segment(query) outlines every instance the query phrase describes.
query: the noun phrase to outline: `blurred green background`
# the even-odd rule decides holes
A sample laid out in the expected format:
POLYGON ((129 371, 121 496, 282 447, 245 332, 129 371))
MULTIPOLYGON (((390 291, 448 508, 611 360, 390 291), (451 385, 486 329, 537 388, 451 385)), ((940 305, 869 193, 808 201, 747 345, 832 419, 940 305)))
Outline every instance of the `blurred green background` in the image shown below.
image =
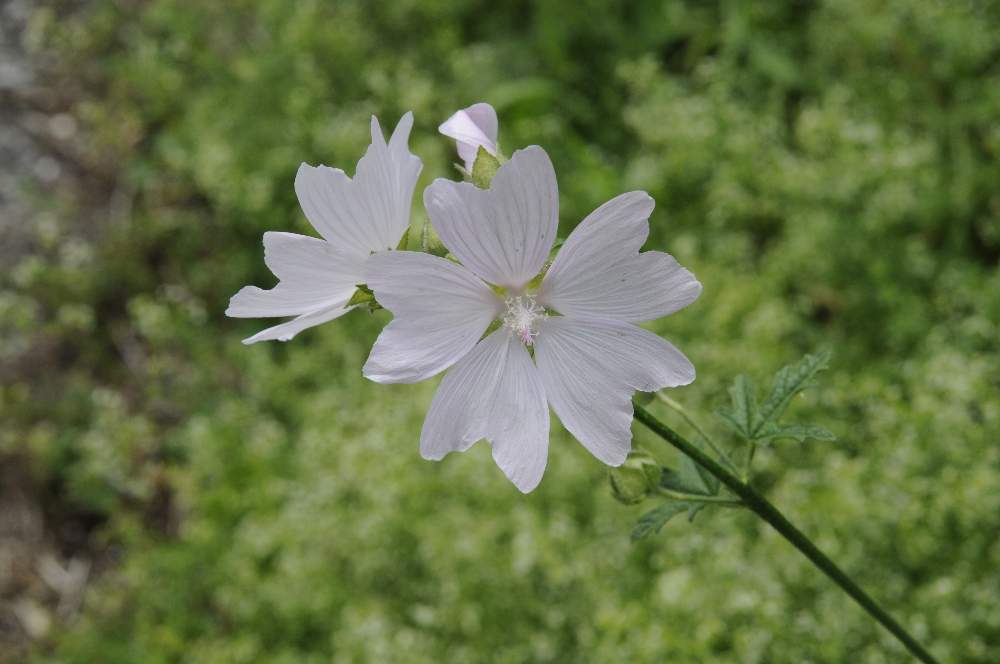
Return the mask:
MULTIPOLYGON (((833 367, 792 411, 838 433, 838 443, 783 444, 759 457, 757 485, 946 662, 1000 662, 1000 4, 987 1, 802 0, 782 3, 561 0, 542 3, 459 0, 190 2, 94 0, 18 5, 16 44, 36 72, 30 86, 0 88, 10 122, 32 127, 46 167, 6 173, 28 215, 3 222, 0 283, 0 660, 50 662, 902 662, 902 649, 788 545, 748 512, 708 511, 633 546, 627 535, 644 506, 624 507, 609 497, 606 469, 555 424, 548 471, 538 491, 522 497, 492 463, 486 443, 436 464, 418 458, 418 430, 436 385, 381 386, 362 380, 359 369, 388 314, 357 312, 284 343, 239 344, 267 322, 225 319, 227 298, 244 284, 274 284, 262 261, 261 235, 269 229, 312 233, 297 206, 291 182, 301 160, 352 168, 366 146, 371 113, 391 126, 406 109, 417 118, 410 147, 426 164, 417 192, 435 177, 453 177, 454 146, 435 129, 454 110, 485 99, 499 110, 504 151, 537 142, 550 152, 560 180, 563 235, 598 204, 623 191, 645 188, 657 201, 648 248, 669 251, 698 275, 706 290, 696 305, 653 326, 680 347, 699 368, 696 384, 671 392, 723 440, 732 441, 711 414, 739 371, 761 380, 813 348, 833 348, 833 367)), ((657 444, 636 426, 638 444, 657 444)), ((426 219, 417 195, 415 224, 426 219)))

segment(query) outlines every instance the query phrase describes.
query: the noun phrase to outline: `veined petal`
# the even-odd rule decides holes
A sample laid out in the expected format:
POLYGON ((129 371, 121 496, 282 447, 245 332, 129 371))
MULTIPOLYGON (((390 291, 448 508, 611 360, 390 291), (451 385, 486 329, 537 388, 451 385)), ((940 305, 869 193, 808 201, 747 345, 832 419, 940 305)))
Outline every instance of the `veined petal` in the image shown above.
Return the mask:
POLYGON ((274 288, 266 290, 253 286, 244 287, 231 300, 225 315, 232 317, 271 317, 301 315, 338 306, 347 301, 364 275, 364 260, 354 255, 339 252, 326 241, 306 236, 280 232, 268 232, 264 234, 265 263, 280 280, 274 288))
POLYGON ((547 318, 539 324, 539 332, 535 345, 535 358, 548 400, 565 427, 597 458, 608 465, 617 466, 624 462, 630 449, 633 411, 631 400, 634 390, 651 391, 688 384, 694 380, 695 370, 686 357, 669 343, 653 333, 630 324, 606 320, 584 319, 557 316, 547 318))
POLYGON ((515 289, 523 288, 541 270, 556 236, 558 221, 558 191, 554 169, 546 153, 539 146, 531 146, 514 153, 513 157, 498 169, 489 190, 482 190, 471 184, 437 179, 424 192, 425 205, 434 227, 446 247, 470 270, 488 282, 515 289))
POLYGON ((462 266, 442 258, 418 252, 392 251, 372 255, 367 264, 367 282, 379 303, 394 314, 394 318, 379 336, 364 367, 363 373, 368 378, 379 383, 409 383, 422 381, 449 367, 470 351, 502 308, 502 303, 486 284, 462 266))
POLYGON ((451 451, 463 451, 482 438, 491 441, 494 461, 521 492, 528 493, 537 486, 544 472, 547 460, 549 420, 544 391, 537 370, 523 345, 507 330, 499 329, 480 342, 445 375, 432 402, 421 432, 420 454, 426 459, 439 460, 451 451))
POLYGON ((344 300, 326 309, 322 309, 299 316, 289 321, 266 329, 244 340, 243 343, 249 345, 260 341, 271 340, 289 341, 303 330, 338 318, 355 307, 345 307, 348 299, 344 300))
POLYGON ((486 103, 477 103, 455 113, 447 120, 439 126, 439 132, 444 135, 456 140, 458 154, 465 164, 467 171, 471 173, 479 147, 482 147, 493 156, 497 156, 497 149, 498 121, 496 113, 492 106, 486 103))
POLYGON ((638 191, 620 195, 595 210, 571 233, 545 276, 538 298, 539 302, 565 315, 615 319, 628 322, 644 322, 670 314, 690 304, 700 295, 702 287, 692 273, 680 266, 672 256, 661 252, 638 252, 648 235, 648 218, 654 207, 653 199, 647 193, 638 191))
POLYGON ((364 257, 375 251, 395 248, 409 224, 413 193, 422 165, 420 159, 408 151, 407 142, 413 122, 412 113, 407 112, 401 119, 387 144, 377 120, 373 115, 371 122, 372 144, 358 163, 355 179, 351 179, 341 169, 324 166, 313 167, 303 163, 296 176, 295 187, 300 204, 309 221, 323 237, 338 247, 364 257))

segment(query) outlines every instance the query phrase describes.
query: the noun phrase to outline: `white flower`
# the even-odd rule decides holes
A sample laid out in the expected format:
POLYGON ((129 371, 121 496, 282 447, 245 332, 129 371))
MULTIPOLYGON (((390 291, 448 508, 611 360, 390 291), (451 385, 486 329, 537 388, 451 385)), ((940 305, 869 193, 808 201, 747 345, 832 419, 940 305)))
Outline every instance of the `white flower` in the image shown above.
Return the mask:
POLYGON ((365 262, 373 252, 396 248, 409 223, 413 191, 422 166, 420 159, 408 151, 407 142, 413 122, 412 113, 408 112, 401 118, 387 145, 377 119, 373 116, 371 122, 372 143, 357 165, 356 174, 353 180, 340 169, 302 164, 296 174, 295 191, 306 217, 323 239, 283 232, 264 233, 265 263, 281 281, 270 291, 247 285, 232 297, 226 315, 233 317, 273 317, 296 316, 292 320, 264 330, 244 340, 246 344, 264 340, 288 341, 302 330, 337 318, 353 308, 345 306, 365 276, 365 262))
POLYGON ((367 282, 381 304, 395 315, 379 337, 364 368, 365 376, 378 382, 417 382, 452 367, 439 386, 423 426, 420 447, 423 458, 438 460, 451 451, 463 451, 483 437, 491 441, 494 461, 523 493, 538 485, 546 465, 549 427, 548 404, 567 428, 594 456, 608 465, 621 465, 631 447, 632 393, 691 383, 696 371, 686 357, 665 340, 635 325, 673 313, 697 299, 702 285, 670 255, 658 252, 638 252, 646 238, 653 201, 645 192, 624 193, 595 210, 572 232, 536 290, 532 282, 543 268, 557 233, 558 191, 552 164, 543 149, 533 146, 519 151, 499 169, 489 190, 438 178, 425 192, 423 201, 442 242, 462 264, 422 253, 388 252, 371 257, 367 282), (488 283, 504 288, 506 297, 499 297, 488 283), (494 321, 500 327, 481 338, 494 321))
POLYGON ((483 147, 487 152, 496 157, 498 150, 497 140, 498 132, 498 120, 496 112, 490 104, 484 103, 477 103, 455 113, 447 120, 439 126, 439 133, 456 140, 459 156, 464 162, 467 173, 471 174, 479 147, 483 147))

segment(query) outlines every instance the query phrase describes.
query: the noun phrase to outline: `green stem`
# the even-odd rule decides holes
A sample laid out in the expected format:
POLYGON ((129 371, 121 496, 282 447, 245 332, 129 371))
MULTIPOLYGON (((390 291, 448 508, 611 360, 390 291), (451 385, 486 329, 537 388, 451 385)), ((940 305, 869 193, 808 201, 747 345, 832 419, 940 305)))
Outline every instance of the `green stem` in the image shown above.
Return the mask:
POLYGON ((755 513, 769 524, 862 607, 865 611, 901 642, 914 657, 927 664, 937 664, 937 660, 884 609, 786 518, 776 507, 749 485, 710 456, 660 421, 639 404, 634 402, 635 418, 660 437, 709 471, 743 501, 746 507, 755 513))

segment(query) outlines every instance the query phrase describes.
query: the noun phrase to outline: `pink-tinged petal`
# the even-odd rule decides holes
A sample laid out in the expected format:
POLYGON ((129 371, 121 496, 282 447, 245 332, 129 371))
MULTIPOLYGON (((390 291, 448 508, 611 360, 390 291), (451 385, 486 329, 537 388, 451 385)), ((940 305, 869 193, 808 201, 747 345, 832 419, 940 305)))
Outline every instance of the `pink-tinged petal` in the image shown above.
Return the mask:
POLYGON ((373 116, 371 123, 372 143, 357 165, 356 177, 352 180, 341 169, 324 166, 315 167, 302 163, 295 179, 296 194, 306 217, 321 235, 336 246, 359 256, 366 256, 375 251, 395 248, 409 224, 413 193, 422 165, 420 159, 409 152, 407 142, 413 122, 412 114, 408 112, 401 119, 387 145, 377 119, 373 116))
POLYGON ((457 141, 457 150, 466 167, 467 171, 471 173, 479 147, 483 147, 490 155, 497 156, 498 121, 496 113, 492 106, 486 103, 477 103, 455 113, 447 120, 438 127, 440 133, 457 141))
POLYGON ((426 459, 439 460, 451 451, 463 451, 484 437, 492 444, 494 461, 521 492, 527 493, 536 488, 544 473, 547 460, 549 417, 543 388, 537 370, 524 346, 507 330, 499 329, 483 340, 445 375, 432 402, 421 432, 420 454, 426 459))
POLYGON ((280 281, 274 288, 266 290, 253 286, 245 287, 232 297, 226 315, 233 317, 272 317, 299 316, 295 320, 273 327, 244 340, 246 344, 268 339, 289 340, 301 330, 327 321, 346 313, 344 306, 364 277, 364 260, 356 256, 339 252, 326 241, 296 234, 276 232, 269 232, 264 234, 265 262, 280 281))
POLYGON ((624 462, 631 446, 632 396, 635 391, 652 391, 691 383, 695 377, 694 367, 683 354, 659 336, 630 324, 606 320, 582 319, 558 316, 541 321, 535 347, 535 358, 549 403, 564 425, 593 455, 606 464, 616 466, 624 462))
POLYGON ((519 290, 541 271, 556 236, 558 221, 558 191, 554 169, 545 151, 536 145, 514 152, 513 158, 500 167, 489 190, 482 190, 471 184, 440 179, 434 181, 424 192, 425 205, 433 225, 445 246, 469 269, 487 282, 519 290))
POLYGON ((604 318, 636 323, 652 320, 672 313, 690 304, 700 295, 702 287, 692 273, 680 266, 672 256, 661 252, 638 252, 648 235, 648 218, 654 207, 653 199, 647 193, 638 191, 620 195, 595 210, 571 233, 545 276, 538 298, 539 302, 565 315, 604 318))
POLYGON ((462 266, 442 258, 418 252, 392 251, 373 255, 367 262, 367 283, 380 304, 393 313, 394 318, 379 336, 364 367, 363 373, 368 378, 379 383, 409 383, 422 381, 449 367, 470 351, 502 308, 502 303, 486 284, 462 266))

